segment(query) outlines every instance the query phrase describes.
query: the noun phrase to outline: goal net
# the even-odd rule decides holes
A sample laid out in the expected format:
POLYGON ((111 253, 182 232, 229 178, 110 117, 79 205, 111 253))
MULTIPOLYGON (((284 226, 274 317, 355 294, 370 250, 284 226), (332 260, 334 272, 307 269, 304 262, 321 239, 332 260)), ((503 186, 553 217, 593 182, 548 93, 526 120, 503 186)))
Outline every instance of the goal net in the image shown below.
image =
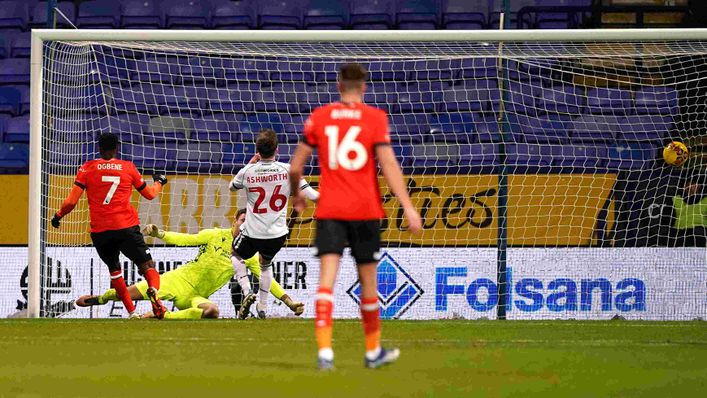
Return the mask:
MULTIPOLYGON (((699 71, 707 65, 707 46, 704 41, 645 41, 637 42, 473 40, 445 41, 387 41, 384 33, 378 40, 345 41, 276 39, 271 41, 220 40, 194 41, 133 40, 87 41, 78 32, 74 40, 46 40, 43 45, 41 98, 33 103, 33 111, 41 110, 41 153, 33 149, 32 157, 41 156, 41 192, 41 212, 32 222, 39 226, 39 307, 41 316, 90 317, 127 316, 119 302, 89 309, 75 309, 71 301, 82 294, 99 294, 109 288, 108 272, 91 246, 87 205, 84 199, 56 231, 47 222, 71 188, 76 171, 83 162, 97 157, 96 137, 107 131, 121 136, 120 158, 132 160, 145 176, 164 171, 170 179, 163 193, 152 202, 133 194, 142 225, 152 223, 170 231, 193 233, 213 227, 229 228, 242 199, 228 190, 229 179, 254 155, 254 139, 261 128, 274 128, 280 142, 278 160, 288 162, 298 141, 304 121, 313 108, 337 100, 336 71, 342 63, 356 61, 368 67, 370 79, 364 101, 388 112, 393 145, 413 200, 424 218, 424 233, 411 237, 396 199, 383 187, 387 218, 382 221, 383 256, 378 266, 379 297, 384 319, 496 318, 502 305, 508 319, 605 319, 614 318, 672 320, 703 318, 707 313, 705 247, 707 177, 699 154, 704 137, 706 79, 699 71), (662 159, 662 147, 673 140, 685 141, 693 155, 682 168, 668 166, 662 159)), ((308 304, 304 316, 313 316, 312 298, 317 286, 318 264, 310 251, 315 225, 312 208, 298 217, 290 214, 291 237, 275 260, 275 277, 291 296, 308 304)), ((335 317, 357 317, 359 288, 352 260, 345 256, 336 285, 335 317)), ((195 257, 199 248, 171 247, 149 238, 160 272, 172 271, 195 257)), ((212 297, 226 317, 234 315, 232 288, 227 284, 212 297)), ((24 261, 0 277, 15 292, 17 279, 28 280, 24 261)), ((135 267, 122 257, 126 282, 140 281, 135 267)), ((316 188, 319 172, 316 154, 305 172, 316 188)), ((3 313, 11 313, 27 294, 1 302, 3 313)), ((274 316, 289 316, 288 308, 272 304, 274 316)))

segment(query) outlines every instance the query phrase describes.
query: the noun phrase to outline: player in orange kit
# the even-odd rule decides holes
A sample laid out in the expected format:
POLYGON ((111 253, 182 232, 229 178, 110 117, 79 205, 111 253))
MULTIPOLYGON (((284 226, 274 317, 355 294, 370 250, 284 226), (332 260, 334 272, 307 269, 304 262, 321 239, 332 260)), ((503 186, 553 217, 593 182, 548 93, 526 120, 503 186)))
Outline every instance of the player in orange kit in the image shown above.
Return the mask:
POLYGON ((72 211, 85 190, 87 195, 90 215, 91 238, 100 258, 110 269, 111 285, 123 303, 131 318, 140 316, 135 312, 135 306, 128 292, 122 273, 119 257, 120 251, 137 265, 139 273, 145 278, 149 287, 147 291, 155 316, 162 319, 166 310, 157 296, 160 285, 160 276, 154 267, 155 263, 140 231, 137 211, 129 204, 133 187, 145 198, 152 200, 160 193, 167 180, 166 176, 159 174, 153 175, 154 184, 148 185, 143 179, 132 162, 115 158, 120 143, 118 137, 111 133, 101 134, 98 140, 99 151, 101 158, 86 162, 79 168, 72 191, 50 221, 54 228, 59 228, 61 219, 72 211))
POLYGON ((301 179, 305 162, 316 147, 320 161, 321 174, 320 185, 320 196, 315 213, 317 224, 315 244, 320 261, 320 279, 315 305, 315 327, 318 346, 318 367, 323 370, 333 369, 332 331, 333 289, 341 255, 347 242, 356 261, 361 288, 361 310, 366 346, 365 367, 376 368, 395 361, 399 355, 399 349, 385 349, 380 346, 380 322, 377 283, 377 263, 380 258, 380 220, 385 217, 377 177, 376 158, 380 166, 385 180, 400 202, 412 233, 421 232, 421 218, 412 204, 404 183, 401 170, 390 145, 387 116, 383 111, 362 103, 368 72, 359 63, 349 63, 339 69, 338 84, 341 100, 314 110, 304 126, 304 136, 291 161, 290 178, 293 191, 293 205, 298 212, 304 211, 305 203, 297 193, 297 182, 301 179))

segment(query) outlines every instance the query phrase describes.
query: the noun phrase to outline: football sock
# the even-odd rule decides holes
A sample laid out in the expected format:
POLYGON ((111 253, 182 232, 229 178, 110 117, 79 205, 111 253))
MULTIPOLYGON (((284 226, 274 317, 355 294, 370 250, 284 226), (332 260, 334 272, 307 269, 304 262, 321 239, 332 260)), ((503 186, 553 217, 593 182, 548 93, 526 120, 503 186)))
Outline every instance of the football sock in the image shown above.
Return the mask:
POLYGON ((332 331, 333 323, 332 319, 333 305, 333 293, 331 289, 323 288, 319 288, 316 298, 315 307, 315 331, 320 357, 331 360, 333 359, 332 342, 332 331), (328 358, 329 353, 331 353, 331 358, 328 358))
POLYGON ((240 286, 242 290, 244 297, 251 293, 251 287, 250 282, 247 275, 246 267, 245 263, 235 256, 231 256, 231 262, 234 269, 235 273, 236 280, 240 286))
POLYGON ((377 297, 361 298, 361 307, 362 321, 365 337, 366 357, 369 359, 375 359, 380 351, 380 343, 381 329, 378 298, 377 297))
POLYGON ((270 288, 270 293, 276 298, 282 301, 284 301, 283 297, 287 295, 286 294, 284 290, 280 284, 273 277, 272 282, 270 288))
POLYGON ((264 311, 267 307, 267 301, 269 297, 271 284, 273 276, 272 264, 263 264, 261 267, 260 284, 259 297, 259 301, 257 305, 257 309, 264 311))
POLYGON ((196 307, 198 308, 190 308, 174 312, 169 311, 165 312, 164 319, 200 319, 203 313, 203 309, 196 307))
POLYGON ((111 281, 111 287, 115 290, 117 295, 120 299, 128 312, 128 313, 132 313, 136 310, 133 302, 128 292, 124 279, 122 275, 122 271, 116 271, 110 273, 111 281))
POLYGON ((144 277, 147 282, 149 287, 153 287, 155 290, 159 291, 160 285, 160 276, 158 272, 153 268, 148 268, 145 273, 144 277))

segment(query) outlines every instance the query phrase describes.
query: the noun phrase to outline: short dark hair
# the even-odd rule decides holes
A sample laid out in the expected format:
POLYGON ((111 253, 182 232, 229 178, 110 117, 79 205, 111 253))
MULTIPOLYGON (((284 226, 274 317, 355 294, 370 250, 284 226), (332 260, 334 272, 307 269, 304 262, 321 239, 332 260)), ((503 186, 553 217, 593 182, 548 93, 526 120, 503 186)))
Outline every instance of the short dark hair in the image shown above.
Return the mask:
POLYGON ((256 150, 259 155, 263 158, 269 158, 273 156, 278 146, 277 136, 274 130, 266 128, 261 130, 258 135, 256 139, 256 150))
POLYGON ((246 213, 246 208, 241 208, 240 210, 239 208, 236 214, 236 219, 238 219, 241 215, 246 213))
POLYGON ((120 143, 119 137, 115 134, 111 133, 102 133, 98 139, 98 143, 99 149, 104 150, 113 150, 117 149, 117 148, 120 143))
POLYGON ((358 63, 345 63, 339 69, 338 78, 338 82, 342 85, 344 90, 357 89, 360 85, 362 83, 366 82, 368 78, 368 72, 364 66, 358 63))

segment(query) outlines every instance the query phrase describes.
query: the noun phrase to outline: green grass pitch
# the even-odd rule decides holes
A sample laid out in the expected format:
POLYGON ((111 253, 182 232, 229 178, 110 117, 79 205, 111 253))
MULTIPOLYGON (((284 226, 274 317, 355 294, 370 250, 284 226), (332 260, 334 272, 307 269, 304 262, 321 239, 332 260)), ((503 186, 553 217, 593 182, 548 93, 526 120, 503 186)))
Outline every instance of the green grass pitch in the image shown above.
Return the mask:
POLYGON ((312 320, 184 321, 70 320, 0 320, 0 397, 262 397, 517 397, 536 396, 571 397, 700 397, 707 389, 707 322, 585 322, 563 321, 532 322, 522 321, 388 321, 383 326, 384 345, 401 347, 400 362, 380 370, 363 369, 362 329, 357 321, 335 321, 334 332, 337 371, 323 374, 316 370, 312 320))

